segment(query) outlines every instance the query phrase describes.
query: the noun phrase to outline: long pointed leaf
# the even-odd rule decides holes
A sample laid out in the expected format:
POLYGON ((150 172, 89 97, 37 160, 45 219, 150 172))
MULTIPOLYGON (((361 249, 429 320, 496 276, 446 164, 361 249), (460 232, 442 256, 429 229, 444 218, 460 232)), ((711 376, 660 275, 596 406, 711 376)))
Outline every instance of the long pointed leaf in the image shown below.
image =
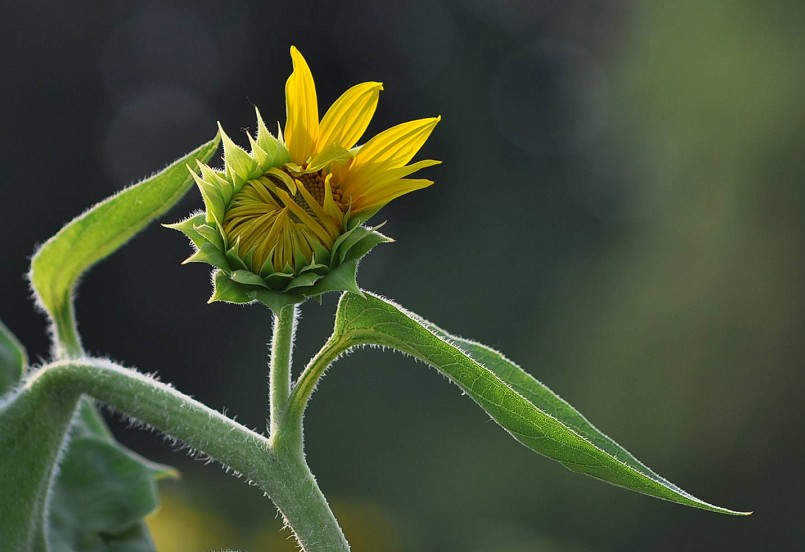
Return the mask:
POLYGON ((365 298, 351 293, 344 294, 338 308, 335 333, 353 345, 373 344, 390 347, 411 355, 433 366, 457 385, 518 441, 534 451, 558 461, 570 469, 627 489, 666 500, 715 512, 736 515, 746 514, 710 504, 695 497, 656 474, 588 422, 581 414, 551 391, 498 352, 476 343, 454 337, 421 318, 382 298, 365 292, 365 298))
MULTIPOLYGON (((72 293, 81 275, 93 265, 118 249, 155 218, 166 212, 189 190, 193 181, 187 168, 188 164, 194 167, 196 161, 206 162, 218 148, 219 140, 218 136, 206 143, 153 176, 127 188, 97 204, 63 227, 60 231, 41 246, 32 259, 30 281, 41 305, 52 318, 60 336, 74 332, 72 316, 72 293)), ((74 335, 69 339, 77 344, 79 339, 74 335)))

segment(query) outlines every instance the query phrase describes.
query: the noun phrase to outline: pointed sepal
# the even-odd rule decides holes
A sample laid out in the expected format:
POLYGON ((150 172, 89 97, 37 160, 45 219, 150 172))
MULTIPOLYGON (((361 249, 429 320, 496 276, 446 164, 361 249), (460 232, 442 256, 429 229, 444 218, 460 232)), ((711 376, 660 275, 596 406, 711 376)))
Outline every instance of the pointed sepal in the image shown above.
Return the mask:
POLYGON ((240 304, 247 304, 253 302, 254 299, 250 297, 234 282, 230 279, 228 275, 221 270, 216 270, 213 274, 212 278, 213 284, 213 292, 207 303, 222 302, 240 304))
POLYGON ((224 162, 228 170, 233 172, 240 179, 244 181, 254 178, 260 175, 260 169, 256 161, 244 150, 239 146, 233 142, 229 136, 225 133, 219 122, 219 133, 221 137, 224 150, 224 162))

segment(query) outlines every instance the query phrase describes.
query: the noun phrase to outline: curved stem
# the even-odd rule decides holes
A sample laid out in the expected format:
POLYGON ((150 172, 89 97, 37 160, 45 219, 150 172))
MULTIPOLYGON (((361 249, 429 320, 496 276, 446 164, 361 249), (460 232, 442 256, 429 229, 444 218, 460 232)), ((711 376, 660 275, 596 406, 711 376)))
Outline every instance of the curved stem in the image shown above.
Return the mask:
POLYGON ((270 398, 270 412, 269 435, 276 435, 286 408, 290 391, 291 364, 293 344, 297 317, 297 304, 285 305, 279 312, 274 312, 273 334, 272 339, 269 378, 270 398))
MULTIPOLYGON (((77 327, 77 322, 75 316, 73 296, 71 295, 65 299, 60 308, 56 308, 52 318, 54 327, 54 352, 58 360, 78 359, 85 356, 83 347, 77 327)), ((111 432, 97 408, 88 400, 82 399, 78 406, 80 419, 85 423, 87 428, 98 436, 112 441, 113 437, 111 432)))
POLYGON ((269 439, 243 426, 201 403, 152 378, 103 360, 85 358, 72 361, 60 361, 42 368, 27 381, 17 399, 45 392, 48 396, 43 399, 47 404, 65 397, 77 399, 82 394, 88 395, 180 441, 219 462, 258 486, 271 498, 285 518, 305 552, 349 552, 349 546, 310 470, 304 460, 301 450, 274 450, 269 439))
POLYGON ((282 439, 287 440, 300 448, 303 438, 303 429, 302 425, 304 413, 308 402, 318 382, 327 369, 335 360, 341 354, 349 348, 350 344, 334 333, 315 356, 311 359, 295 385, 291 394, 285 416, 282 439))
POLYGON ((52 316, 53 328, 55 341, 54 346, 57 359, 65 360, 72 358, 78 358, 84 355, 82 344, 77 330, 72 298, 61 304, 61 308, 57 308, 52 316))
POLYGON ((100 359, 82 359, 74 361, 60 361, 44 367, 29 380, 25 387, 45 385, 61 392, 86 394, 113 408, 171 436, 255 481, 264 491, 269 492, 271 485, 265 478, 265 470, 274 460, 266 438, 169 386, 140 373, 100 359))

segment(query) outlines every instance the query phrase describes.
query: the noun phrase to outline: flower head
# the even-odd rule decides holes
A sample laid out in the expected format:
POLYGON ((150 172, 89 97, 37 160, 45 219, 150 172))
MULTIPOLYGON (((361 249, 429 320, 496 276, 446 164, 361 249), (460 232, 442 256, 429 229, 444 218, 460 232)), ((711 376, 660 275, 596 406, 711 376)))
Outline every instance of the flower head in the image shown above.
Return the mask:
POLYGON ((355 280, 358 260, 379 243, 392 241, 372 228, 361 226, 378 210, 397 197, 432 184, 431 180, 408 178, 414 171, 440 163, 430 159, 409 164, 431 133, 441 117, 421 119, 397 125, 356 146, 374 114, 382 84, 375 82, 360 83, 345 91, 319 120, 315 83, 307 63, 297 48, 291 47, 293 71, 286 84, 287 117, 284 131, 272 136, 257 110, 257 137, 249 136, 250 152, 238 147, 220 127, 224 150, 224 168, 219 170, 200 163, 198 173, 190 169, 204 199, 206 210, 170 227, 183 231, 193 242, 197 251, 185 262, 205 262, 215 266, 213 301, 250 302, 257 299, 275 309, 333 289, 359 291, 355 280))

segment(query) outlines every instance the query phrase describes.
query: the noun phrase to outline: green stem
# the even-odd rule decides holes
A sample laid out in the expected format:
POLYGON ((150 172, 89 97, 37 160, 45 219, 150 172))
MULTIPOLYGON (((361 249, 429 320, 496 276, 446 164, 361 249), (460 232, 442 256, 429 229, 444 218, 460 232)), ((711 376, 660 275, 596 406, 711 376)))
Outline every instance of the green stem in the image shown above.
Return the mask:
POLYGON ((28 386, 46 385, 69 395, 80 393, 88 395, 179 440, 258 482, 264 479, 265 466, 270 466, 274 458, 270 451, 267 439, 165 384, 137 372, 100 359, 82 359, 78 361, 64 361, 51 364, 42 369, 29 381, 28 386))
POLYGON ((349 348, 350 344, 334 333, 315 356, 309 362, 294 387, 288 403, 288 407, 285 416, 282 438, 291 442, 296 446, 302 447, 303 435, 303 416, 308 402, 318 382, 324 373, 337 357, 349 348))
POLYGON ((336 519, 306 462, 301 450, 291 451, 287 450, 277 450, 277 481, 284 483, 275 487, 269 495, 283 515, 288 524, 294 532, 304 552, 350 552, 350 547, 336 519))
POLYGON ((305 552, 349 552, 349 547, 325 499, 305 462, 300 449, 274 450, 268 439, 168 386, 132 370, 120 367, 104 360, 82 359, 78 361, 60 361, 44 367, 29 380, 21 397, 36 389, 49 390, 55 397, 76 397, 86 394, 169 435, 216 460, 257 485, 273 500, 293 531, 305 552))
MULTIPOLYGON (((52 319, 55 329, 55 352, 57 360, 67 360, 80 358, 85 355, 77 327, 74 311, 74 303, 71 295, 56 309, 52 319)), ((79 405, 79 416, 89 429, 98 436, 113 442, 112 434, 100 413, 89 400, 82 400, 79 405)))
POLYGON ((291 360, 297 316, 297 305, 284 306, 279 312, 275 314, 270 367, 270 445, 276 457, 278 469, 282 474, 277 478, 286 483, 269 494, 295 533, 304 550, 313 550, 315 546, 322 546, 322 550, 341 552, 349 552, 349 546, 328 504, 304 458, 301 425, 296 423, 292 415, 289 419, 289 401, 291 394, 291 360), (299 533, 302 529, 312 531, 311 538, 319 539, 325 534, 330 540, 326 546, 299 533))
POLYGON ((61 360, 73 358, 78 358, 84 355, 84 352, 76 326, 73 303, 71 299, 67 299, 59 308, 55 309, 52 320, 55 329, 56 345, 56 357, 61 360))
POLYGON ((285 305, 279 312, 274 313, 273 333, 271 351, 269 379, 270 395, 270 412, 269 435, 276 435, 286 409, 290 390, 291 366, 293 343, 296 326, 297 312, 297 304, 285 305))

